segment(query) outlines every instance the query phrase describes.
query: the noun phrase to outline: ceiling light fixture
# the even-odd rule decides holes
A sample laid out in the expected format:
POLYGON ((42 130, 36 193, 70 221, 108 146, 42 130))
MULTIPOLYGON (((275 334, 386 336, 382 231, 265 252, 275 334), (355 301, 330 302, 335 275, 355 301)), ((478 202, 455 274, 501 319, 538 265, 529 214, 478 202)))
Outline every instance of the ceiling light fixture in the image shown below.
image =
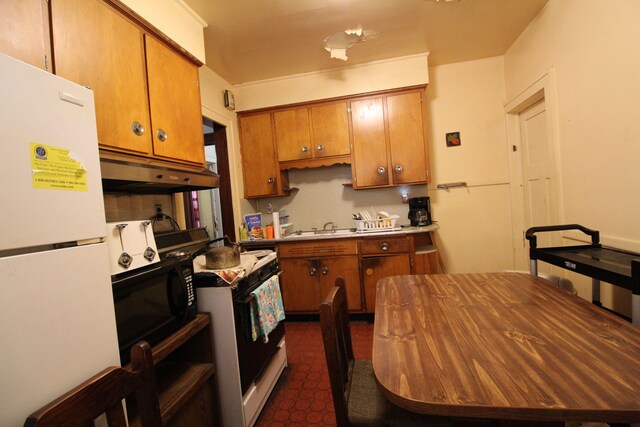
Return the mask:
POLYGON ((348 57, 347 58, 346 50, 357 43, 366 41, 366 38, 360 25, 356 28, 338 32, 328 37, 324 41, 324 49, 331 53, 329 57, 347 61, 348 57))

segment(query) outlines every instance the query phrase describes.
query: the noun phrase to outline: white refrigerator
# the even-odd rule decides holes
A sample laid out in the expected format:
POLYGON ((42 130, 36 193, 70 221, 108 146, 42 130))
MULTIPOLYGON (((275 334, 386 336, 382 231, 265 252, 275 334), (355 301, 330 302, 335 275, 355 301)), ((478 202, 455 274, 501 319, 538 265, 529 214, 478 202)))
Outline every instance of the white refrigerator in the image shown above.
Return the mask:
POLYGON ((6 427, 21 426, 30 413, 106 367, 119 364, 117 337, 107 247, 105 241, 106 230, 93 97, 92 91, 39 69, 0 54, 0 285, 2 292, 0 299, 0 425, 6 427))

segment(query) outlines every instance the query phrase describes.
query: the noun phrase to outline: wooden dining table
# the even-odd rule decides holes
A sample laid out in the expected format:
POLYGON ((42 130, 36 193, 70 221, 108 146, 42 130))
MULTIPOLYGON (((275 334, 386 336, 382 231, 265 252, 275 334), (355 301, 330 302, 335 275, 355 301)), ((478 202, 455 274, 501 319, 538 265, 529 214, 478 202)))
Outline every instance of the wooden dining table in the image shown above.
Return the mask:
POLYGON ((546 280, 521 273, 479 273, 473 274, 411 275, 385 277, 377 283, 373 349, 373 368, 379 388, 386 398, 398 406, 417 413, 462 417, 514 420, 640 422, 640 329, 625 320, 566 291, 546 280))

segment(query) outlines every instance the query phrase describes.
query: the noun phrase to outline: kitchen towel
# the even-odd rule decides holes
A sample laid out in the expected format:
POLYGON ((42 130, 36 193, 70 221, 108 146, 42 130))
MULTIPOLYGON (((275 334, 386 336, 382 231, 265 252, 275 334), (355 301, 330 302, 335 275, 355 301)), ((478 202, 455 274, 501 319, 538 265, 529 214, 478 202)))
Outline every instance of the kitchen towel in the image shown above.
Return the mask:
POLYGON ((268 334, 276 328, 279 322, 285 319, 284 310, 279 285, 278 275, 274 275, 253 291, 251 292, 250 307, 250 313, 252 340, 256 341, 260 335, 266 344, 268 341, 268 334))

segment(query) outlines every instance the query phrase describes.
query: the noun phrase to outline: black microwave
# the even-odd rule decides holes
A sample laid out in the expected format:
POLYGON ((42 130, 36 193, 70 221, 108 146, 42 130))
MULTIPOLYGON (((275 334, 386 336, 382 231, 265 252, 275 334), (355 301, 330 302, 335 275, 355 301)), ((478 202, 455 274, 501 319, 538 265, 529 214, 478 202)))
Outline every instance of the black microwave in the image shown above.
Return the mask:
POLYGON ((130 347, 141 340, 145 340, 152 346, 160 342, 195 318, 197 314, 196 296, 193 286, 193 263, 189 256, 179 258, 169 258, 148 267, 112 277, 112 282, 120 357, 122 366, 130 362, 130 347))

